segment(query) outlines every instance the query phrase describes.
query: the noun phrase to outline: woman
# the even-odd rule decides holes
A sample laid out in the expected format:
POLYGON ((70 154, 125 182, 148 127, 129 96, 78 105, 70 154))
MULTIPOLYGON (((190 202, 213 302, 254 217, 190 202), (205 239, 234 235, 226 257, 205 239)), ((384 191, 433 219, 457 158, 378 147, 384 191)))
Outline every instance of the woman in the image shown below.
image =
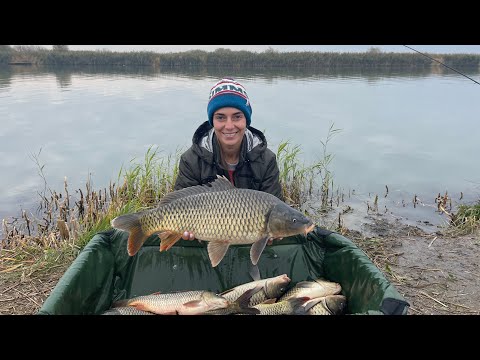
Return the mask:
MULTIPOLYGON (((211 90, 207 107, 208 120, 201 125, 194 134, 191 147, 180 157, 178 176, 174 188, 176 190, 196 185, 208 183, 220 176, 225 175, 237 188, 245 188, 268 192, 276 196, 283 201, 282 190, 279 181, 279 171, 275 154, 267 146, 266 138, 262 132, 250 126, 251 122, 252 107, 245 88, 238 82, 230 78, 223 78, 214 85, 211 90)), ((185 231, 183 240, 194 239, 194 234, 185 231)))

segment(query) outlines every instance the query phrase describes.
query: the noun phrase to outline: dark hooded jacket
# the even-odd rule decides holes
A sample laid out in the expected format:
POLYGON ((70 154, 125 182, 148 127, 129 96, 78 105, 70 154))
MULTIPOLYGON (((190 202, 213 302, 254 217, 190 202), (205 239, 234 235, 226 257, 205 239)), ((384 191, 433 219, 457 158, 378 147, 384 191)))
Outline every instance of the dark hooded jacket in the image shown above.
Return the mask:
MULTIPOLYGON (((239 161, 233 176, 236 188, 245 188, 267 192, 283 200, 282 191, 279 181, 279 171, 275 154, 267 146, 266 138, 262 132, 252 127, 247 127, 241 147, 239 161)), ((192 140, 193 144, 180 158, 178 176, 174 188, 176 190, 196 185, 207 183, 217 178, 217 174, 229 178, 228 171, 223 167, 221 162, 219 145, 215 138, 214 128, 206 121, 195 132, 192 140)))

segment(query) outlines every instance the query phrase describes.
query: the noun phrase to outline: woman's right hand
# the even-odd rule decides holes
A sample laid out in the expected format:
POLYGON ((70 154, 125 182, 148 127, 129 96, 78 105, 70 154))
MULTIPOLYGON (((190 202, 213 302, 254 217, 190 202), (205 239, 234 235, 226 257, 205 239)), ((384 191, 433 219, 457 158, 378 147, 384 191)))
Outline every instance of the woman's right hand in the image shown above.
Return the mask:
POLYGON ((187 240, 194 240, 195 238, 193 233, 191 232, 185 231, 182 236, 182 239, 187 240))

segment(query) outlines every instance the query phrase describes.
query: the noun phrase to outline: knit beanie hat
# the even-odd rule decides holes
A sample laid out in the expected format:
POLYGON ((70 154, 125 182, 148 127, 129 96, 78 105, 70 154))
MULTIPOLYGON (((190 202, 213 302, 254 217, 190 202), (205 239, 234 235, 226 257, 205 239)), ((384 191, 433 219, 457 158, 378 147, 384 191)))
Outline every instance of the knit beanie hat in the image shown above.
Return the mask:
POLYGON ((219 109, 225 107, 233 107, 242 111, 246 118, 246 123, 249 127, 251 120, 252 108, 248 96, 244 87, 238 82, 230 78, 223 78, 214 85, 210 91, 209 100, 207 107, 208 118, 211 125, 213 126, 213 114, 219 109))

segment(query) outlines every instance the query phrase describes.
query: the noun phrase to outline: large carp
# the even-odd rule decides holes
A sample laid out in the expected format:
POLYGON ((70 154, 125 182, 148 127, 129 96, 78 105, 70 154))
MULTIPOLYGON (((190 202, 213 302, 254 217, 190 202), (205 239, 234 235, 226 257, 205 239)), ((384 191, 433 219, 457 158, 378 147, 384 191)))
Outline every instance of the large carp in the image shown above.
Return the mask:
POLYGON ((128 255, 135 255, 149 236, 155 233, 160 233, 160 251, 167 250, 177 242, 185 231, 193 232, 197 239, 209 241, 207 249, 212 266, 217 266, 223 258, 230 245, 253 244, 250 251, 251 262, 256 265, 264 248, 269 240, 300 234, 306 234, 315 228, 312 221, 273 195, 265 192, 255 190, 236 188, 223 176, 218 178, 211 183, 185 188, 168 194, 162 198, 157 208, 136 213, 119 216, 112 220, 112 226, 129 232, 128 245, 128 255))

